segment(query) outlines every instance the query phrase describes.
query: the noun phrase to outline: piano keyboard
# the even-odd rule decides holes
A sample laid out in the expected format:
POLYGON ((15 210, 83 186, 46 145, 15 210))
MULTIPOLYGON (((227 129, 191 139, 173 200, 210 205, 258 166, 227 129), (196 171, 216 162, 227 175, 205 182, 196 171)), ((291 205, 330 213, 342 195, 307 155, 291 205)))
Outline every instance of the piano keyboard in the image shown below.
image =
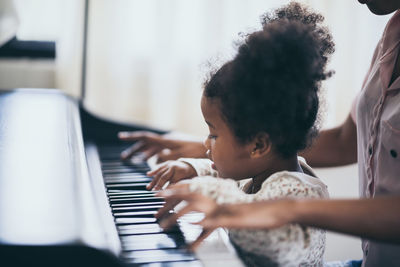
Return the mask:
POLYGON ((154 215, 165 203, 163 198, 156 197, 154 192, 146 191, 146 185, 151 181, 151 177, 146 176, 146 172, 150 170, 146 162, 139 160, 129 163, 125 163, 120 160, 120 153, 127 146, 115 145, 100 145, 98 148, 100 159, 102 172, 109 202, 112 212, 122 248, 121 258, 124 263, 142 266, 202 266, 201 262, 196 258, 194 254, 185 248, 186 243, 184 234, 178 226, 165 230, 160 227, 154 215))

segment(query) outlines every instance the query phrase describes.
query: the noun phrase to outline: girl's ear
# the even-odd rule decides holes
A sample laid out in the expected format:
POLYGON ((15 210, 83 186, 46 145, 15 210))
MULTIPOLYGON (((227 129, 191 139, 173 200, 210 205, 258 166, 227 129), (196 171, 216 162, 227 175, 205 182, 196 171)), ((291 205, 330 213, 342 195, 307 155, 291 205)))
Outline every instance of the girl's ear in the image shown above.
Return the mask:
POLYGON ((258 133, 251 143, 251 147, 249 148, 251 149, 250 154, 251 158, 256 158, 264 156, 270 152, 272 148, 272 145, 268 134, 264 133, 258 133))

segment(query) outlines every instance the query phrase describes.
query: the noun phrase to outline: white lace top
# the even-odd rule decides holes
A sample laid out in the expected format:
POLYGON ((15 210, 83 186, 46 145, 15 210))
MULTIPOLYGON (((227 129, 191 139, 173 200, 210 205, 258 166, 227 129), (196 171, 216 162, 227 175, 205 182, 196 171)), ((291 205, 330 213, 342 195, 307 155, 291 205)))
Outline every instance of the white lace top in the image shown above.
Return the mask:
MULTIPOLYGON (((291 224, 272 230, 230 230, 229 234, 231 241, 236 248, 243 261, 249 266, 323 266, 323 257, 325 246, 325 231, 318 229, 309 227, 305 227, 297 224, 291 224)), ((206 159, 186 159, 179 159, 190 164, 196 169, 198 174, 203 176, 194 178, 187 181, 190 185, 190 190, 200 192, 215 199, 217 203, 242 203, 287 197, 296 198, 328 198, 328 194, 326 186, 319 179, 303 173, 283 171, 275 173, 265 180, 258 192, 254 194, 248 194, 242 191, 243 186, 240 186, 238 182, 230 179, 215 178, 217 173, 211 169, 211 162, 206 159)), ((310 170, 312 169, 303 162, 303 159, 299 158, 302 166, 310 170)))

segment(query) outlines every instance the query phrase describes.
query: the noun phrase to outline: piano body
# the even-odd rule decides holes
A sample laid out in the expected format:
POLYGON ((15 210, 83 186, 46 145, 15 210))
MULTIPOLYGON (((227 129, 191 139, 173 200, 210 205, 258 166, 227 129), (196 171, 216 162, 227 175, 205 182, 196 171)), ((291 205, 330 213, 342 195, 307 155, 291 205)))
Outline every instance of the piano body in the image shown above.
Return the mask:
POLYGON ((123 130, 155 130, 98 119, 80 107, 77 101, 55 90, 43 89, 19 89, 0 92, 0 266, 216 266, 242 266, 227 240, 224 230, 215 233, 209 244, 202 247, 199 253, 194 254, 186 250, 184 246, 188 239, 187 232, 191 232, 192 238, 199 233, 199 229, 190 229, 195 226, 182 221, 180 226, 165 232, 159 226, 153 215, 164 203, 162 199, 145 190, 144 186, 151 178, 144 174, 149 167, 143 162, 126 165, 119 160, 119 153, 127 144, 120 143, 116 137, 117 132, 123 130))

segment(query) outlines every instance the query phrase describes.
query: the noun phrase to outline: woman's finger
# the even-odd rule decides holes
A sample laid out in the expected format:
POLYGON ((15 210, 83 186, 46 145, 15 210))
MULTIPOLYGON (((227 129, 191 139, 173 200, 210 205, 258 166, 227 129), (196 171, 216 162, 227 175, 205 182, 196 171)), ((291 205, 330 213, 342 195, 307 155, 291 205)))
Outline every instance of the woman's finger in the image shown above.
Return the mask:
POLYGON ((140 141, 145 140, 145 141, 154 139, 155 140, 161 138, 161 135, 146 131, 140 131, 128 132, 124 131, 118 133, 118 137, 120 140, 127 141, 140 141))
POLYGON ((193 223, 201 226, 204 228, 210 228, 215 227, 213 228, 221 227, 225 227, 230 228, 236 226, 236 223, 233 221, 236 219, 229 216, 223 217, 225 216, 217 217, 210 217, 206 216, 204 219, 198 222, 193 223))
POLYGON ((187 205, 175 213, 173 213, 169 216, 168 217, 161 220, 160 225, 163 229, 168 229, 172 226, 175 225, 178 219, 188 213, 192 211, 194 211, 193 206, 190 204, 187 205))
POLYGON ((146 149, 147 147, 147 146, 144 142, 140 141, 137 142, 128 148, 122 151, 121 154, 121 159, 124 160, 128 159, 134 154, 141 151, 146 149))
POLYGON ((177 148, 177 149, 172 150, 170 149, 162 149, 157 155, 157 163, 161 163, 170 160, 176 160, 183 156, 182 155, 181 150, 177 148))
POLYGON ((155 195, 163 197, 167 199, 177 199, 189 201, 197 194, 191 192, 189 189, 189 184, 185 183, 179 183, 177 184, 172 185, 167 189, 159 192, 155 195))
POLYGON ((133 132, 119 132, 118 135, 119 139, 123 140, 124 141, 142 141, 147 144, 159 146, 165 148, 174 148, 178 146, 179 146, 182 141, 180 140, 171 138, 166 135, 162 135, 155 133, 147 131, 137 131, 133 132))
POLYGON ((204 228, 203 230, 197 239, 188 246, 188 249, 192 251, 196 250, 199 245, 216 229, 214 228, 204 228))
POLYGON ((158 146, 152 146, 147 149, 143 151, 142 150, 142 155, 143 161, 146 161, 151 157, 157 154, 162 148, 158 146))
POLYGON ((182 201, 176 200, 172 201, 168 201, 163 207, 159 209, 155 215, 156 218, 158 219, 162 219, 164 217, 168 216, 171 210, 172 210, 182 201))

